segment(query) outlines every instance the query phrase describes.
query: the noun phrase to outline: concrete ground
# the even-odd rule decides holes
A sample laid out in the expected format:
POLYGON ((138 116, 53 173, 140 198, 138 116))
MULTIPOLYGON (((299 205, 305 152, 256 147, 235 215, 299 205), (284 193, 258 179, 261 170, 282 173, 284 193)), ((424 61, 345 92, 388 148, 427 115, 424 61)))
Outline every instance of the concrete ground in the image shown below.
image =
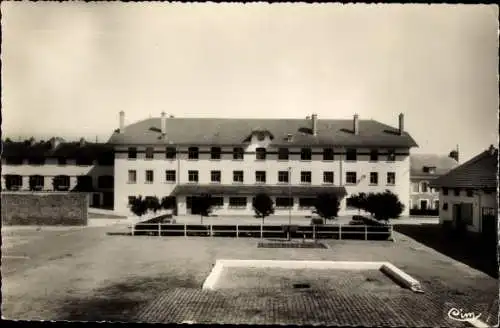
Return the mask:
POLYGON ((329 249, 257 249, 258 239, 106 236, 117 227, 93 227, 74 228, 44 228, 2 229, 2 313, 4 318, 24 320, 51 320, 179 322, 189 320, 202 323, 327 324, 343 326, 347 324, 377 326, 458 326, 459 322, 448 320, 446 314, 453 307, 482 314, 480 318, 494 324, 498 307, 498 281, 478 271, 432 250, 396 232, 396 242, 378 241, 326 241, 329 249), (388 261, 422 282, 426 294, 353 292, 352 288, 337 288, 332 291, 314 290, 304 293, 274 289, 242 291, 208 292, 201 290, 202 285, 217 259, 266 259, 388 261))

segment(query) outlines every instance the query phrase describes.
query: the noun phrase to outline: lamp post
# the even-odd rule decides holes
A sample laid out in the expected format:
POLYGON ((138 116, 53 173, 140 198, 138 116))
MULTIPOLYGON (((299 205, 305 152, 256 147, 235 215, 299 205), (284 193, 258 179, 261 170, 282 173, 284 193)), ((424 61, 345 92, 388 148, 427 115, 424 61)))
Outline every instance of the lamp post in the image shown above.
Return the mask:
POLYGON ((292 209, 291 194, 291 167, 288 168, 289 174, 288 173, 289 191, 289 205, 288 203, 289 211, 289 225, 291 225, 291 213, 292 209))

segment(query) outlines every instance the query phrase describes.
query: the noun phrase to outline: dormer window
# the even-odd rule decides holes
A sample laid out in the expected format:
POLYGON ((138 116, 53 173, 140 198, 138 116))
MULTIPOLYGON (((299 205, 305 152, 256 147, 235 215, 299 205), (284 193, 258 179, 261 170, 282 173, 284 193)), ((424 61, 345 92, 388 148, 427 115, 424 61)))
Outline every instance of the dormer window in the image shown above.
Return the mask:
POLYGON ((293 139, 293 135, 291 134, 287 134, 286 140, 287 142, 291 142, 293 139))
POLYGON ((258 141, 262 141, 265 140, 265 133, 261 131, 260 131, 256 133, 256 136, 258 141))
POLYGON ((256 151, 256 160, 265 160, 266 158, 266 149, 264 148, 257 148, 256 151))
POLYGON ((423 169, 424 172, 427 173, 434 174, 436 170, 436 167, 429 167, 425 166, 423 169))

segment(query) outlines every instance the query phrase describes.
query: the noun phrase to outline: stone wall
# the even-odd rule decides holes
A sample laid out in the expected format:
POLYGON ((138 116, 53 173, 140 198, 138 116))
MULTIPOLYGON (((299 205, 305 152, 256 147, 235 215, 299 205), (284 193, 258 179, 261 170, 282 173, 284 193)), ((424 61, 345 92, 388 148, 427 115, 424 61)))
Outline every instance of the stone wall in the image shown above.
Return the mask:
POLYGON ((29 192, 2 192, 1 200, 2 210, 2 225, 87 225, 88 209, 88 194, 72 192, 68 193, 62 192, 41 192, 37 193, 29 192))

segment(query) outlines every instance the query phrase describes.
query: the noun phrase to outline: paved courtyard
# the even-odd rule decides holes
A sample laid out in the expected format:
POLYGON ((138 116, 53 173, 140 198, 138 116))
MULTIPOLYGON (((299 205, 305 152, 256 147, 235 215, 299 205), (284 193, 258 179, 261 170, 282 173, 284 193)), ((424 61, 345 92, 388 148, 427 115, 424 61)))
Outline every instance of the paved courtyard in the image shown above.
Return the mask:
POLYGON ((388 326, 460 326, 460 322, 447 320, 447 312, 454 307, 481 314, 481 319, 492 324, 496 322, 498 291, 497 280, 434 251, 396 232, 396 242, 382 241, 326 241, 329 249, 267 249, 257 248, 258 239, 106 236, 106 232, 113 231, 116 227, 92 227, 88 228, 44 229, 38 231, 34 228, 2 230, 3 245, 2 282, 2 311, 4 318, 31 320, 93 320, 167 322, 193 321, 207 323, 310 324, 388 326), (210 292, 201 290, 202 285, 217 259, 253 259, 389 261, 421 282, 426 293, 416 294, 403 290, 373 293, 365 289, 355 291, 347 284, 338 284, 337 288, 296 291, 273 285, 268 288, 228 289, 210 292))

